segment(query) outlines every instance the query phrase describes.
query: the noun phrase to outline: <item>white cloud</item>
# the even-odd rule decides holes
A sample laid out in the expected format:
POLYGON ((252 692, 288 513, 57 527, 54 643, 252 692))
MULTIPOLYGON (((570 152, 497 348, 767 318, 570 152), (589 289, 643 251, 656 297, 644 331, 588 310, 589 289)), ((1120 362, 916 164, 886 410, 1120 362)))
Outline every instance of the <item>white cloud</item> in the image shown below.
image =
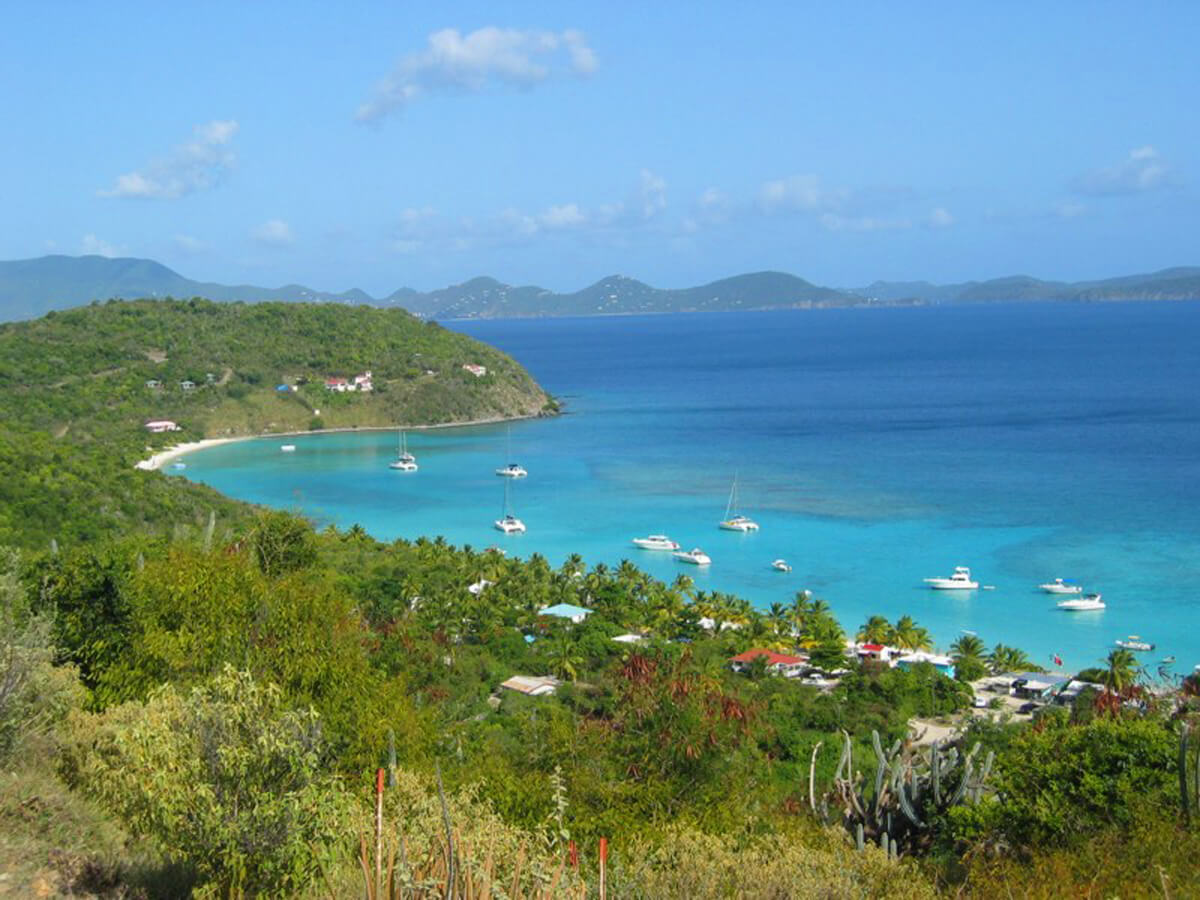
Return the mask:
POLYGON ((649 219, 665 209, 667 204, 666 195, 666 181, 662 177, 644 169, 640 173, 640 201, 643 217, 649 219))
POLYGON ((944 228, 952 226, 955 222, 954 216, 945 207, 937 207, 930 212, 927 223, 931 228, 944 228))
POLYGON ((1100 196, 1138 193, 1168 186, 1172 183, 1174 172, 1153 146, 1148 145, 1131 150, 1126 158, 1118 164, 1095 170, 1076 179, 1073 185, 1075 191, 1082 194, 1100 196))
POLYGON ((251 235, 256 242, 268 246, 280 247, 291 245, 296 240, 288 223, 280 219, 270 219, 252 230, 251 235))
POLYGON ((117 246, 96 236, 95 234, 89 233, 84 236, 81 241, 81 254, 86 255, 97 255, 111 258, 121 256, 124 249, 117 246))
POLYGON ((554 77, 566 75, 587 76, 597 69, 597 60, 583 33, 572 29, 560 32, 500 28, 489 26, 464 34, 455 29, 443 29, 430 35, 426 49, 402 57, 391 72, 376 87, 373 96, 358 108, 355 119, 366 122, 374 121, 423 97, 439 93, 478 92, 495 83, 527 88, 554 77))
POLYGON ((235 157, 230 145, 239 127, 237 122, 232 120, 217 120, 196 126, 192 139, 176 146, 164 157, 154 160, 141 170, 119 175, 111 188, 99 191, 99 196, 163 199, 177 199, 191 193, 213 187, 220 183, 234 165, 235 157))
POLYGON ((588 220, 587 216, 582 212, 576 202, 557 206, 552 206, 540 214, 537 218, 538 223, 547 229, 561 229, 575 227, 585 224, 588 220))
POLYGON ((816 175, 804 174, 766 182, 761 187, 759 193, 759 205, 767 213, 784 212, 812 212, 838 209, 845 201, 847 194, 846 190, 824 188, 816 175))
POLYGON ((173 243, 177 249, 185 253, 192 254, 202 253, 208 249, 208 245, 204 242, 197 238, 189 235, 182 234, 178 234, 173 237, 173 243))
POLYGON ((912 227, 912 220, 905 218, 888 218, 869 216, 845 216, 834 213, 825 213, 818 218, 821 226, 830 231, 859 231, 863 232, 895 230, 904 230, 912 227))

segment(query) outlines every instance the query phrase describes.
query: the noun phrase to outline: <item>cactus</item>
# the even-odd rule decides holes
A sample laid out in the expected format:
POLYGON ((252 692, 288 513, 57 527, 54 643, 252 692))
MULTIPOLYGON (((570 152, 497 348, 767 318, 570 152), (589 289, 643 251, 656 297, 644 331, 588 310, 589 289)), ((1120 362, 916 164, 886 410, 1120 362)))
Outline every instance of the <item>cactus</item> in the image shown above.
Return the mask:
POLYGON ((935 741, 926 754, 903 749, 899 740, 886 753, 877 732, 872 732, 872 745, 877 763, 872 795, 867 797, 863 775, 854 771, 852 743, 848 734, 843 731, 844 743, 831 794, 842 810, 843 824, 854 837, 855 845, 861 848, 869 838, 893 859, 926 845, 930 842, 929 822, 955 806, 978 803, 995 759, 990 751, 982 767, 977 767, 978 744, 963 756, 956 747, 945 748, 935 741))

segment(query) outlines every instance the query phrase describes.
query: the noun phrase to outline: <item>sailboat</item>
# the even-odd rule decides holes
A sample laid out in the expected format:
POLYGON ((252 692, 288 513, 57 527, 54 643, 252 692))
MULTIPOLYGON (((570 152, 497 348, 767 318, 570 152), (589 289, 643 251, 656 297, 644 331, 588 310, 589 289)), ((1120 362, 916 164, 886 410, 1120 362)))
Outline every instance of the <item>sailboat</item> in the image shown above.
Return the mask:
POLYGON ((509 492, 510 482, 505 480, 504 503, 502 517, 494 522, 494 527, 507 535, 511 534, 526 533, 526 527, 524 523, 511 512, 509 500, 509 492))
POLYGON ((390 468, 408 472, 415 471, 418 469, 415 456, 407 451, 406 436, 404 430, 400 428, 398 439, 398 454, 396 460, 389 464, 390 468))
POLYGON ((749 518, 738 513, 738 479, 735 475, 724 519, 719 524, 719 528, 724 530, 737 531, 745 533, 759 530, 759 525, 749 518))
MULTIPOLYGON (((517 478, 526 477, 528 473, 523 467, 514 462, 509 462, 505 466, 495 469, 495 475, 511 478, 517 478)), ((506 430, 506 458, 511 460, 511 429, 506 430)))

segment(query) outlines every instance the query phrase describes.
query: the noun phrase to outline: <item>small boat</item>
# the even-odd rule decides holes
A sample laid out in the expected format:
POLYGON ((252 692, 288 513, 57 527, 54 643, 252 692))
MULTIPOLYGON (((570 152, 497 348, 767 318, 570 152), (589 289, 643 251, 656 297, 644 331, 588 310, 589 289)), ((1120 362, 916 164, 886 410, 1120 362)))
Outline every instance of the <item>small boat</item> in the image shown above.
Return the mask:
POLYGON ((511 512, 509 501, 509 481, 505 481, 503 516, 494 522, 495 528, 507 535, 525 533, 527 529, 524 523, 511 512))
POLYGON ((527 529, 524 523, 518 518, 511 514, 505 514, 502 518, 495 521, 494 527, 506 534, 510 534, 525 533, 527 529))
POLYGON ((396 460, 389 464, 389 468, 409 472, 418 470, 415 456, 407 450, 406 437, 405 433, 402 428, 399 432, 398 443, 398 452, 396 460))
POLYGON ((719 528, 724 530, 737 531, 745 533, 759 530, 759 525, 748 517, 737 513, 738 503, 738 480, 735 474, 724 518, 719 524, 719 528))
POLYGON ((969 567, 957 566, 951 577, 939 577, 925 578, 924 582, 932 589, 939 590, 973 590, 978 589, 980 583, 972 580, 969 567))
POLYGON ((509 463, 508 465, 495 469, 495 474, 499 476, 514 478, 519 478, 526 477, 528 473, 523 467, 516 463, 509 463))
POLYGON ((792 571, 792 566, 782 559, 776 559, 771 564, 774 570, 787 573, 792 571))
POLYGON ((680 544, 672 540, 665 535, 649 535, 648 537, 632 539, 632 543, 641 549, 649 550, 676 551, 680 549, 680 544))
POLYGON ((695 548, 690 551, 680 551, 673 554, 674 558, 680 561, 700 566, 705 566, 711 563, 710 557, 699 548, 695 548))
POLYGON ((296 446, 293 444, 283 444, 280 448, 281 452, 286 452, 284 453, 293 452, 296 450, 296 446))
POLYGON ((1160 660, 1160 663, 1164 665, 1170 665, 1175 663, 1176 659, 1174 656, 1166 656, 1160 660))
POLYGON ((180 461, 172 463, 171 468, 177 470, 181 470, 186 469, 186 463, 180 461))
POLYGON ((1054 581, 1038 585, 1039 589, 1047 593, 1054 594, 1082 594, 1082 587, 1069 579, 1055 578, 1054 581))
POLYGON ((1120 648, 1132 651, 1152 651, 1155 647, 1154 643, 1142 640, 1139 635, 1130 635, 1128 638, 1123 640, 1119 639, 1115 641, 1115 645, 1120 648))
POLYGON ((1078 597, 1074 597, 1062 600, 1057 603, 1057 608, 1066 611, 1080 611, 1101 610, 1107 606, 1102 599, 1102 595, 1098 593, 1091 593, 1078 597))

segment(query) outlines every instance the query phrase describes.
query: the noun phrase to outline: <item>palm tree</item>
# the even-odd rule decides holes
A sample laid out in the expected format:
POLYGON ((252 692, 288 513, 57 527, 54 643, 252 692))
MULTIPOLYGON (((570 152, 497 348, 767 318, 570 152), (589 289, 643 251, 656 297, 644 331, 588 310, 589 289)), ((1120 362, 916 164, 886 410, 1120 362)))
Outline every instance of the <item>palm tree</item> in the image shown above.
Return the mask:
POLYGON ((574 643, 570 639, 567 630, 563 629, 554 645, 552 661, 555 673, 560 678, 568 678, 572 681, 576 680, 578 673, 578 667, 583 664, 583 659, 577 651, 574 643))
POLYGON ((888 637, 888 642, 901 649, 914 650, 929 650, 932 646, 932 640, 927 630, 917 624, 911 616, 906 615, 899 618, 888 637))
POLYGON ((1106 687, 1111 693, 1120 695, 1126 693, 1130 687, 1134 685, 1136 681, 1138 666, 1136 658, 1131 651, 1119 647, 1108 654, 1106 661, 1108 667, 1104 675, 1104 682, 1106 687))
POLYGON ((889 622, 885 617, 878 615, 873 615, 860 628, 856 635, 856 640, 863 643, 884 644, 889 638, 892 628, 889 622))
POLYGON ((983 660, 986 653, 986 648, 983 642, 978 636, 971 634, 965 634, 950 645, 951 655, 957 663, 960 660, 983 660))
POLYGON ((1013 647, 998 643, 986 657, 988 666, 992 674, 999 674, 1022 671, 1029 669, 1031 662, 1023 651, 1013 647))

